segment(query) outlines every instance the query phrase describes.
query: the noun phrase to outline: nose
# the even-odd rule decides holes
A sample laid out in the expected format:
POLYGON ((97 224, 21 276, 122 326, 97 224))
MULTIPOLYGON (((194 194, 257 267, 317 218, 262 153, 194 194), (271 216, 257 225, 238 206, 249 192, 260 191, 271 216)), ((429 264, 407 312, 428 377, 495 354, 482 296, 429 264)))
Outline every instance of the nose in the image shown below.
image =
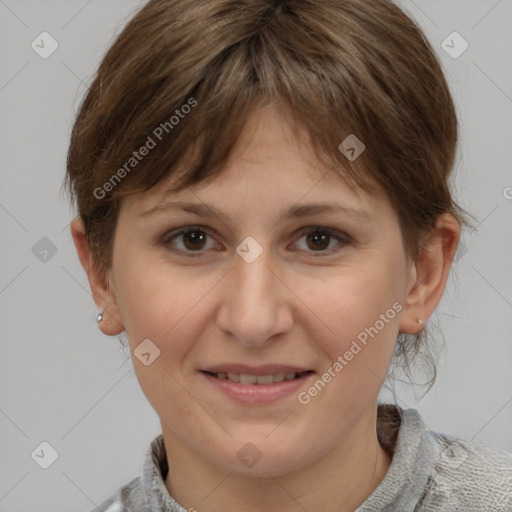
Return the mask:
POLYGON ((223 281, 221 304, 217 317, 217 324, 220 329, 244 345, 254 347, 264 347, 276 339, 277 335, 282 334, 290 330, 293 324, 292 306, 289 301, 293 295, 286 286, 284 276, 280 275, 279 266, 273 261, 269 250, 264 250, 252 263, 235 253, 233 265, 228 275, 223 281))

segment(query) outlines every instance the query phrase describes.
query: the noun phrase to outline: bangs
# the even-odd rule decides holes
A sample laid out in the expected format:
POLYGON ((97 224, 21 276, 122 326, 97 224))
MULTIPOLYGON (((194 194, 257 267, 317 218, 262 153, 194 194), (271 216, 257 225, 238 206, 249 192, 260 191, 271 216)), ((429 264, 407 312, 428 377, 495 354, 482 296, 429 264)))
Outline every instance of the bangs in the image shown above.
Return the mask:
MULTIPOLYGON (((134 150, 151 140, 154 147, 129 175, 113 189, 112 198, 148 190, 170 175, 176 174, 177 179, 172 189, 176 192, 214 177, 227 161, 250 115, 257 109, 272 105, 278 108, 298 136, 307 143, 325 167, 343 177, 350 186, 371 189, 377 178, 371 173, 372 163, 363 153, 358 161, 350 161, 339 149, 339 144, 356 131, 368 143, 369 137, 361 135, 363 128, 358 126, 356 96, 348 96, 349 85, 333 81, 319 73, 324 63, 313 62, 319 69, 305 67, 292 52, 279 48, 272 48, 273 41, 266 41, 263 33, 241 42, 218 55, 202 72, 204 79, 179 97, 170 96, 171 85, 162 84, 159 88, 146 92, 148 98, 141 98, 139 115, 134 111, 132 124, 127 127, 126 133, 141 133, 136 141, 129 137, 124 138, 117 147, 118 152, 124 146, 124 157, 119 160, 119 168, 130 158, 134 150), (188 113, 184 114, 182 109, 191 104, 195 106, 188 113)), ((107 180, 112 173, 112 168, 97 173, 100 180, 107 180)))

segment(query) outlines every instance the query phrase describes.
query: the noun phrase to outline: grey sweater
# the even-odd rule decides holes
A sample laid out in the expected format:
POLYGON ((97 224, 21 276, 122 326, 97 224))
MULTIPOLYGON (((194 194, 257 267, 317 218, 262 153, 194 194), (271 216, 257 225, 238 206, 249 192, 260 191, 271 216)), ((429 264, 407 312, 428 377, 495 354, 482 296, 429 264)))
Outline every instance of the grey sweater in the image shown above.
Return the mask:
MULTIPOLYGON (((466 440, 428 430, 416 409, 404 410, 395 406, 379 405, 377 428, 380 442, 393 456, 391 464, 383 480, 370 496, 355 512, 512 512, 512 455, 475 440, 466 440)), ((151 443, 146 453, 142 475, 132 480, 121 488, 99 507, 103 512, 164 512, 188 512, 169 495, 164 483, 168 467, 163 436, 159 435, 151 443)), ((225 510, 231 510, 228 504, 225 510)))

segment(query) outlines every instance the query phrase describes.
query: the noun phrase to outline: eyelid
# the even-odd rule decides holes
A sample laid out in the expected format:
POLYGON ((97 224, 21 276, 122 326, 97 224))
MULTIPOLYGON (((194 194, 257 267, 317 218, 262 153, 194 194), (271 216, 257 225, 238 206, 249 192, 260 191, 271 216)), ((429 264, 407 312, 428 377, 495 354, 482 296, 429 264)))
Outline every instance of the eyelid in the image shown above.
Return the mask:
POLYGON ((163 235, 162 240, 163 245, 167 247, 173 252, 179 255, 183 255, 187 257, 195 257, 200 256, 207 251, 202 250, 196 251, 185 251, 172 247, 171 241, 176 238, 188 232, 197 231, 202 231, 212 239, 215 237, 211 233, 211 228, 201 225, 190 225, 181 228, 177 228, 173 230, 168 231, 163 235))
POLYGON ((353 240, 348 234, 338 229, 326 226, 312 225, 301 229, 298 233, 298 239, 302 238, 306 234, 317 231, 321 233, 325 233, 329 235, 331 239, 333 238, 339 241, 339 244, 333 248, 321 251, 305 251, 315 257, 327 257, 341 251, 344 246, 352 244, 353 240))
MULTIPOLYGON (((306 234, 316 231, 322 233, 327 234, 332 238, 336 239, 342 247, 319 251, 305 251, 314 257, 325 257, 333 254, 341 250, 344 246, 352 244, 355 241, 348 234, 336 228, 327 226, 311 225, 301 228, 294 236, 300 239, 306 234)), ((210 232, 215 231, 206 226, 200 225, 190 225, 178 228, 166 232, 162 238, 162 242, 165 246, 169 247, 172 252, 189 257, 195 257, 200 256, 207 251, 202 250, 192 251, 186 251, 172 247, 171 241, 186 233, 196 231, 202 231, 211 238, 215 238, 210 232)))

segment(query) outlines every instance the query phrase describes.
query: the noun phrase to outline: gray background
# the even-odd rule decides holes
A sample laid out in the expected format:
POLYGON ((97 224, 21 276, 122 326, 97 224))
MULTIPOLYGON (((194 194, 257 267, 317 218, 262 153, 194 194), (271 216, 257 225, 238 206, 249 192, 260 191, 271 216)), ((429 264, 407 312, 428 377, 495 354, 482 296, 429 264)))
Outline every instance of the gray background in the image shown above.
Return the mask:
MULTIPOLYGON (((60 193, 69 135, 76 109, 105 50, 141 1, 133 0, 0 0, 0 77, 1 139, 0 221, 2 237, 0 277, 1 350, 0 365, 0 512, 88 511, 140 472, 146 446, 160 431, 158 418, 139 389, 131 364, 116 338, 106 337, 98 330, 95 319, 97 312, 68 231, 72 213, 65 196, 60 193), (43 31, 48 31, 60 46, 48 59, 42 59, 30 46, 43 31), (42 469, 30 456, 43 440, 49 443, 60 455, 48 469, 42 469), (57 252, 48 252, 45 262, 38 244, 44 236, 51 240, 57 252)), ((512 272, 512 199, 511 151, 512 143, 512 0, 411 0, 400 2, 422 26, 441 57, 459 109, 462 140, 456 166, 457 199, 478 218, 478 229, 466 235, 444 298, 432 320, 439 323, 446 340, 435 387, 422 399, 409 388, 399 388, 399 404, 418 409, 431 429, 483 441, 512 452, 512 272), (455 30, 469 42, 469 49, 455 60, 440 45, 455 30)))

